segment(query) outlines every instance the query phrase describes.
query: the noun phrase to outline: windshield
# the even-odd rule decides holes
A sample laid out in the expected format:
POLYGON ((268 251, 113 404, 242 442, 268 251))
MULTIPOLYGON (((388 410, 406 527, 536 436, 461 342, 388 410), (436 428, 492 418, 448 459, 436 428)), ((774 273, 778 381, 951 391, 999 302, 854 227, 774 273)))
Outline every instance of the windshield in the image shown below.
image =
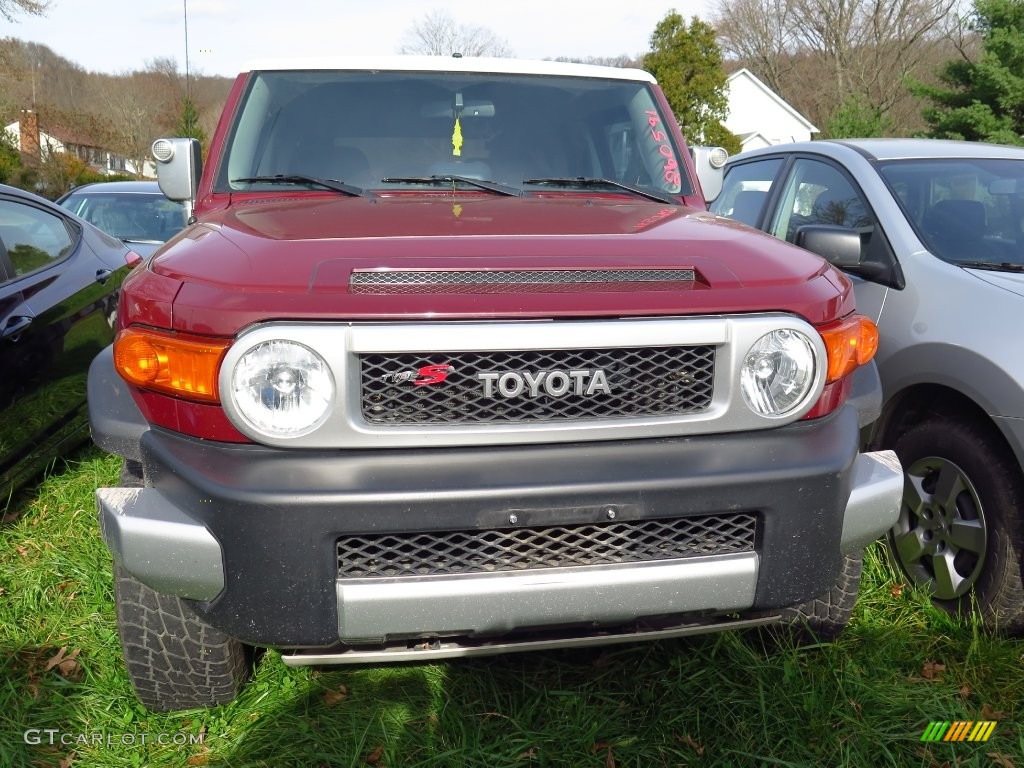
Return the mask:
POLYGON ((902 160, 880 164, 880 171, 927 248, 941 259, 966 266, 985 264, 1010 268, 1024 263, 1024 160, 958 158, 953 159, 902 160))
MULTIPOLYGON (((674 195, 693 193, 648 83, 614 79, 466 73, 287 71, 256 73, 228 141, 227 161, 219 168, 218 191, 281 189, 281 183, 259 181, 274 176, 336 180, 363 189, 439 188, 434 176, 493 181, 519 189, 527 179, 603 179, 674 195)), ((452 188, 480 191, 477 187, 452 179, 452 188)), ((551 189, 550 181, 536 189, 551 189)))
POLYGON ((85 192, 69 196, 61 205, 108 234, 123 240, 163 242, 170 238, 185 226, 184 208, 181 204, 170 200, 158 193, 116 193, 85 192))

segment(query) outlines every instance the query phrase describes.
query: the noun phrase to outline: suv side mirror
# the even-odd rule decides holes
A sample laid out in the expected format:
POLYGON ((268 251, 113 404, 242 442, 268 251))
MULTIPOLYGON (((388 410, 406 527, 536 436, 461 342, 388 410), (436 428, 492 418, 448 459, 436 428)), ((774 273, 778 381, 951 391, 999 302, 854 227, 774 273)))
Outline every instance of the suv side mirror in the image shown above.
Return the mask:
POLYGON ((862 253, 862 242, 860 232, 850 228, 836 225, 815 224, 802 226, 797 229, 793 243, 824 258, 834 266, 843 269, 855 269, 861 265, 862 253))
POLYGON ((728 153, 723 147, 693 146, 690 150, 698 178, 706 203, 710 204, 721 194, 724 178, 724 166, 728 158, 728 153))
POLYGON ((189 218, 191 217, 192 205, 195 201, 202 169, 201 149, 198 140, 191 138, 159 138, 152 144, 152 153, 156 161, 158 184, 164 195, 172 200, 185 203, 189 218))

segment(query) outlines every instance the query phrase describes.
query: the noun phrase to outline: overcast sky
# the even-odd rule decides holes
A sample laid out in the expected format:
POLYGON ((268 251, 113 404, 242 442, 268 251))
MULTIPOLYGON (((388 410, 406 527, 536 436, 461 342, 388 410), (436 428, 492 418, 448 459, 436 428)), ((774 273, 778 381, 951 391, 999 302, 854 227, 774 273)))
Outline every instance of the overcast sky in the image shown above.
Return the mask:
POLYGON ((53 0, 46 17, 19 16, 15 24, 0 18, 0 35, 41 43, 88 70, 112 73, 142 69, 147 61, 157 57, 174 57, 182 71, 185 65, 185 1, 188 9, 188 49, 190 69, 213 75, 236 75, 251 59, 319 55, 395 54, 411 24, 433 10, 446 10, 461 24, 484 26, 506 40, 517 57, 530 58, 634 55, 645 51, 655 25, 673 8, 688 19, 695 15, 706 19, 716 0, 479 0, 475 2, 444 0, 210 0, 53 0))

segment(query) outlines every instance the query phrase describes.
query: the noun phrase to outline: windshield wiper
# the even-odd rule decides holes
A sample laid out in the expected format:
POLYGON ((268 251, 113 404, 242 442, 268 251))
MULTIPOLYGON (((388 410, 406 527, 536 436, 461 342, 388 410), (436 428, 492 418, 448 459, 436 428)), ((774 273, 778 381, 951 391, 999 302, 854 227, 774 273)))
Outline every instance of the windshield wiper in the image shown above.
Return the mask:
POLYGON ((1024 264, 1005 262, 995 262, 979 260, 973 261, 961 261, 953 262, 956 266, 984 270, 995 271, 1018 272, 1024 272, 1024 264))
POLYGON ((682 205, 679 200, 667 193, 628 184, 607 178, 581 177, 560 177, 527 179, 523 181, 524 184, 555 185, 570 187, 611 187, 627 191, 646 198, 675 205, 682 205))
POLYGON ((258 183, 281 184, 308 184, 321 186, 351 196, 361 196, 365 194, 362 188, 347 184, 339 180, 320 178, 298 174, 279 174, 275 175, 247 177, 232 179, 230 183, 258 183))
POLYGON ((445 174, 437 174, 426 176, 394 177, 386 177, 380 180, 384 183, 417 184, 430 184, 434 185, 463 183, 477 188, 509 196, 521 196, 522 191, 516 188, 496 182, 457 175, 445 174))

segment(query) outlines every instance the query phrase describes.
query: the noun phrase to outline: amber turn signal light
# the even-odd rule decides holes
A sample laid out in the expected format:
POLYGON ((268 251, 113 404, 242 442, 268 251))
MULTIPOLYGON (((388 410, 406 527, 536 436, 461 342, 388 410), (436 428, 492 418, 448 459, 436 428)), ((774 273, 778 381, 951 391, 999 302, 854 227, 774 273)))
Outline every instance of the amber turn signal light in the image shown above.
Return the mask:
POLYGON ((220 362, 231 341, 198 337, 146 329, 130 328, 120 332, 114 342, 114 362, 116 371, 128 382, 140 387, 196 401, 214 403, 219 402, 217 379, 220 362))
POLYGON ((858 367, 867 364, 875 355, 878 345, 878 334, 877 327, 869 318, 859 315, 853 315, 835 325, 820 331, 827 351, 828 363, 826 382, 837 381, 850 373, 858 367))

